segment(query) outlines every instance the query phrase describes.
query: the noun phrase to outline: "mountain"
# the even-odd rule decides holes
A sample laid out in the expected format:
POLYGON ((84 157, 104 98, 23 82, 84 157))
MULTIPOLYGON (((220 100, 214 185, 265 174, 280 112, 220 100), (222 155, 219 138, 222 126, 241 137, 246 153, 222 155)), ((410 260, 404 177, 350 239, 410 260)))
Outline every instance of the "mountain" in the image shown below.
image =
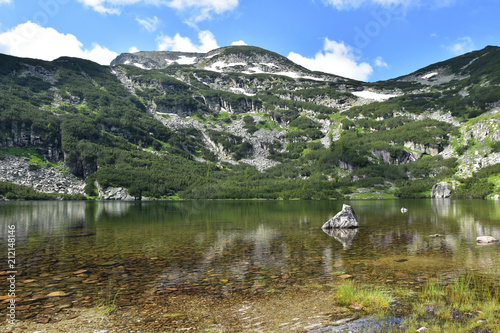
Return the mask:
POLYGON ((203 53, 163 52, 142 52, 121 54, 107 67, 81 59, 62 57, 51 62, 0 55, 0 195, 8 199, 23 198, 54 198, 47 192, 114 199, 153 198, 236 198, 301 199, 420 197, 430 196, 433 185, 445 181, 457 197, 490 197, 499 192, 500 150, 500 79, 499 48, 493 46, 426 67, 411 74, 390 80, 372 83, 361 82, 325 73, 309 71, 277 53, 251 46, 230 46, 203 53))
POLYGON ((132 65, 144 69, 162 69, 170 66, 181 65, 190 65, 195 69, 203 69, 216 72, 227 73, 258 74, 265 73, 282 75, 286 75, 291 77, 315 79, 328 81, 330 80, 337 81, 339 77, 322 73, 314 73, 294 63, 287 58, 273 52, 260 48, 252 46, 230 46, 213 50, 207 53, 190 53, 166 51, 160 51, 129 53, 122 54, 112 61, 111 66, 122 65, 132 65))

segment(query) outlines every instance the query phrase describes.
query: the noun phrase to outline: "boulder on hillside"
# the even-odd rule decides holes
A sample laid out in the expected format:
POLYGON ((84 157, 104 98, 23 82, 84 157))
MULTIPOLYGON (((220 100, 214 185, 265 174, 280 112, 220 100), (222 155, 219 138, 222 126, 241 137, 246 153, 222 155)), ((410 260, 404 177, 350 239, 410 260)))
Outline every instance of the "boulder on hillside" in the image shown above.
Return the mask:
POLYGON ((451 194, 451 189, 449 188, 449 184, 446 182, 441 182, 434 185, 433 186, 431 192, 431 198, 449 198, 451 194))
POLYGON ((359 220, 352 207, 348 205, 344 204, 341 211, 332 218, 325 223, 322 227, 322 229, 345 228, 357 228, 359 225, 359 220))

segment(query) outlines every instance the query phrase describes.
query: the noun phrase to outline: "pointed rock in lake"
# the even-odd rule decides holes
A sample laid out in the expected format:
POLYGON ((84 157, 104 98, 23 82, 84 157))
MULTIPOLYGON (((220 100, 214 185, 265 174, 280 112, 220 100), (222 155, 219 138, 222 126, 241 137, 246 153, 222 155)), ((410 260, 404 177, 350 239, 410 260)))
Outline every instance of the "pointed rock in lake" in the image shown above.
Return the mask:
POLYGON ((341 211, 332 218, 325 223, 322 227, 323 229, 342 228, 357 228, 359 225, 359 220, 352 207, 348 205, 344 204, 341 211))

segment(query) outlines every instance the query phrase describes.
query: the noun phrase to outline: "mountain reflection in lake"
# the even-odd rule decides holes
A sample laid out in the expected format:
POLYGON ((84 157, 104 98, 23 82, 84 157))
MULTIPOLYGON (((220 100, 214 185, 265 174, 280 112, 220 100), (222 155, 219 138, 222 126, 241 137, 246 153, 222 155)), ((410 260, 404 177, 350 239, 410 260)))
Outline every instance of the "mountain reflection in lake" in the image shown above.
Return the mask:
MULTIPOLYGON (((431 277, 450 279, 464 272, 477 272, 496 279, 500 277, 500 245, 476 246, 476 236, 487 235, 500 239, 500 207, 498 202, 477 200, 378 200, 349 202, 360 219, 360 229, 326 234, 321 229, 322 224, 341 210, 342 202, 328 201, 204 201, 156 202, 0 202, 0 223, 1 251, 6 254, 8 225, 16 225, 16 262, 20 313, 28 316, 54 300, 46 297, 50 292, 63 291, 68 295, 56 301, 92 306, 106 292, 118 293, 117 304, 128 305, 149 297, 173 293, 205 293, 222 295, 230 293, 252 293, 304 283, 332 283, 339 275, 348 274, 363 281, 419 286, 431 277), (407 213, 401 214, 401 207, 409 208, 407 213), (429 237, 439 233, 444 237, 429 237)), ((0 288, 8 290, 6 279, 0 279, 0 288)))

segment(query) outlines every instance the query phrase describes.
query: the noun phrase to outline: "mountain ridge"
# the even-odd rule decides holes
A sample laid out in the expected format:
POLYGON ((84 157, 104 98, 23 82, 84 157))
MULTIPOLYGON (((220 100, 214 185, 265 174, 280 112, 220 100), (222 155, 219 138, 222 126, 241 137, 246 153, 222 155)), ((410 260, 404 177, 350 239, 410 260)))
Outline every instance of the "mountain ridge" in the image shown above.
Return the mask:
POLYGON ((196 67, 194 68, 220 72, 238 72, 246 74, 258 74, 265 73, 287 75, 293 77, 303 77, 321 80, 335 81, 340 77, 332 74, 311 71, 293 62, 287 58, 277 53, 253 46, 226 46, 203 53, 190 53, 174 51, 142 51, 135 53, 123 53, 118 56, 111 62, 111 66, 122 65, 132 65, 144 69, 162 69, 172 65, 188 65, 196 67))

